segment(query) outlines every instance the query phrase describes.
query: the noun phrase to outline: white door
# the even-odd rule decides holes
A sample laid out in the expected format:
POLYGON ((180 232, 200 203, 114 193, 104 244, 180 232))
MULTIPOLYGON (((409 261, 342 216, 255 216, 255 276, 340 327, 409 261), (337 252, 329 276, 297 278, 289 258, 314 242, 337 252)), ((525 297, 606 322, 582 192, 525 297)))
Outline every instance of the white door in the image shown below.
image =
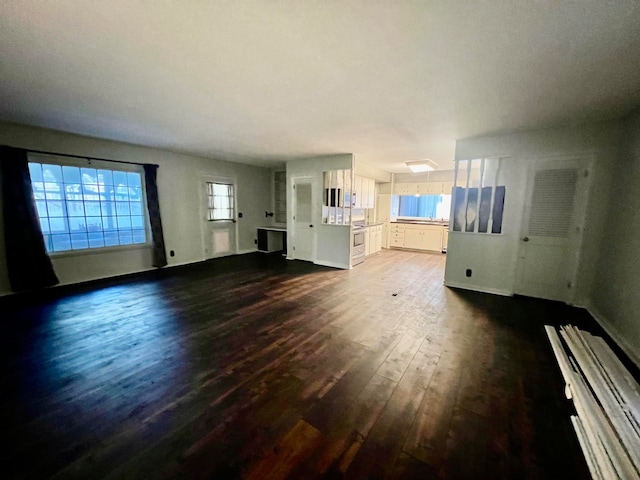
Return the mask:
POLYGON ((313 218, 313 187, 312 183, 313 179, 308 177, 293 178, 293 210, 294 214, 293 219, 293 255, 295 259, 310 261, 314 261, 314 242, 315 236, 313 218))
POLYGON ((231 255, 237 252, 236 240, 237 236, 236 211, 236 188, 234 179, 209 176, 203 176, 200 180, 201 227, 203 251, 203 257, 207 259, 231 255))
POLYGON ((588 160, 560 160, 551 162, 541 162, 532 169, 531 181, 528 190, 528 197, 520 240, 517 279, 515 293, 528 296, 561 301, 569 303, 573 300, 578 259, 578 254, 581 245, 586 201, 589 187, 588 180, 588 160))

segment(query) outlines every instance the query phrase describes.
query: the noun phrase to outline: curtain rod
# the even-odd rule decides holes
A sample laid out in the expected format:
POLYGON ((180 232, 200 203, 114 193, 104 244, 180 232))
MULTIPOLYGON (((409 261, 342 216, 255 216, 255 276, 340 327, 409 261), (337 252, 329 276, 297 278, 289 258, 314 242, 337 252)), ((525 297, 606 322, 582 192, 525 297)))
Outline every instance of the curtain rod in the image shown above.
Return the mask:
POLYGON ((97 157, 77 155, 60 153, 56 152, 46 151, 27 149, 22 149, 30 153, 34 153, 50 155, 60 156, 73 158, 84 159, 91 161, 92 160, 103 161, 115 163, 127 164, 143 166, 146 165, 151 165, 157 167, 159 166, 157 164, 153 164, 134 162, 101 158, 97 157))

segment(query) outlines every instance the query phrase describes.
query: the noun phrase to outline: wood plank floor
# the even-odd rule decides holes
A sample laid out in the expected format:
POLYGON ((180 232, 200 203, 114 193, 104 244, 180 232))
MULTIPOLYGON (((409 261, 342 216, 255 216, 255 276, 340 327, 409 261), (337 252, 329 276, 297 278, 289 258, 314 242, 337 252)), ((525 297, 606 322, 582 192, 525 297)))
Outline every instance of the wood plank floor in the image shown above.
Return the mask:
POLYGON ((11 478, 171 479, 250 478, 337 478, 508 479, 589 478, 570 423, 571 404, 563 396, 563 383, 542 325, 572 323, 597 333, 592 320, 582 311, 551 302, 501 297, 442 287, 445 255, 384 250, 348 272, 256 254, 220 259, 105 286, 94 286, 57 298, 37 302, 3 301, 2 308, 2 469, 11 478))

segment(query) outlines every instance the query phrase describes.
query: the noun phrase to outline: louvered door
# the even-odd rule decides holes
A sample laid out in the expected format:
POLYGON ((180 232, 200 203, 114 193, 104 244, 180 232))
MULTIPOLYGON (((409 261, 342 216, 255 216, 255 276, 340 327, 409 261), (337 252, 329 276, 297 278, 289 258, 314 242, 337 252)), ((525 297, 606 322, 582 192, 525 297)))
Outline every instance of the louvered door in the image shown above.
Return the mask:
POLYGON ((563 301, 569 303, 573 300, 578 253, 581 240, 584 211, 587 189, 587 166, 584 161, 575 160, 540 163, 532 172, 528 193, 528 200, 524 218, 519 251, 518 278, 516 284, 516 293, 539 298, 563 301))

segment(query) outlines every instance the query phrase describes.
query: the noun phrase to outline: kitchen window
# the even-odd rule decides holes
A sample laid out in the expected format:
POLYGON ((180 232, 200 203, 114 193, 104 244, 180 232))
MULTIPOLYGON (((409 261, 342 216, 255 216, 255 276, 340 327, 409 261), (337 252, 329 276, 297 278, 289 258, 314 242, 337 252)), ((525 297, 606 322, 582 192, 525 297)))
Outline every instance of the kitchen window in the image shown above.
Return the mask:
POLYGON ((226 220, 231 221, 235 218, 234 195, 234 189, 232 184, 209 182, 207 182, 207 221, 215 221, 226 220))
POLYGON ((144 201, 143 174, 141 169, 126 170, 102 168, 86 164, 37 162, 31 161, 29 165, 31 183, 45 245, 48 252, 60 252, 130 245, 147 243, 147 216, 144 201))
POLYGON ((429 195, 413 196, 403 195, 398 197, 398 217, 407 218, 414 218, 436 220, 448 220, 450 215, 451 201, 451 195, 429 195))

